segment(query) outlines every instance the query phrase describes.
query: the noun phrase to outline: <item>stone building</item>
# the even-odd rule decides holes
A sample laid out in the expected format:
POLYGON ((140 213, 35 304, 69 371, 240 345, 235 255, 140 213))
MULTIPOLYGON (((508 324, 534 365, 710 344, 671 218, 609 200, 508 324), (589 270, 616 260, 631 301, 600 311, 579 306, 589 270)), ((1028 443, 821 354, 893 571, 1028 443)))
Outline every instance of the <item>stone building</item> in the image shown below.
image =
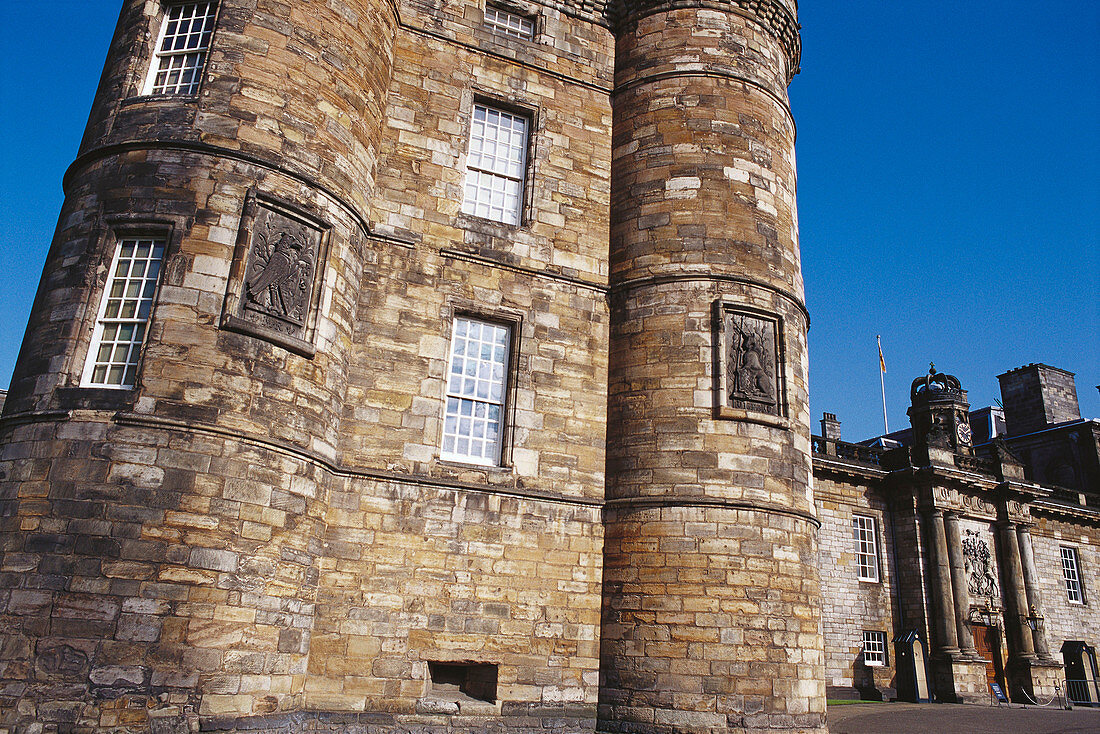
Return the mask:
POLYGON ((1095 651, 1100 642, 1100 615, 1095 598, 1100 557, 1100 482, 1095 471, 1100 454, 1100 420, 1081 420, 1072 373, 1042 364, 1025 366, 1000 376, 1004 420, 990 419, 999 409, 969 410, 966 393, 956 378, 933 372, 912 383, 911 428, 880 441, 854 444, 841 441, 837 416, 826 413, 820 436, 813 437, 815 494, 820 521, 821 566, 836 571, 822 576, 823 619, 826 655, 826 682, 834 695, 914 698, 904 640, 921 639, 931 696, 942 701, 987 702, 994 682, 1017 703, 1044 702, 1059 692, 1081 702, 1100 703, 1095 651))
POLYGON ((125 0, 84 138, 64 182, 66 196, 0 424, 0 726, 12 731, 308 731, 629 732, 824 731, 825 680, 806 380, 806 328, 795 207, 794 127, 786 91, 801 56, 795 0, 680 1, 474 0, 125 0))

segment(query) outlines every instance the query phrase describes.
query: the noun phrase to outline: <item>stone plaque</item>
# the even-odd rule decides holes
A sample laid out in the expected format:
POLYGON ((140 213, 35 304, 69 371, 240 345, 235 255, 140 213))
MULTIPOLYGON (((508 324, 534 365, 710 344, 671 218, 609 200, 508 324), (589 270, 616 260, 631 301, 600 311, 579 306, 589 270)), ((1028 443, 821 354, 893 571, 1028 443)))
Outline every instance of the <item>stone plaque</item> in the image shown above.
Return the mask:
POLYGON ((223 327, 263 338, 306 356, 312 356, 314 349, 312 344, 320 286, 319 273, 323 272, 326 231, 319 223, 277 202, 254 196, 246 204, 238 240, 237 253, 223 320, 223 327))
POLYGON ((781 323, 779 317, 723 305, 719 311, 719 337, 717 341, 719 352, 719 399, 720 417, 739 417, 733 413, 743 411, 784 418, 786 413, 782 359, 781 323))

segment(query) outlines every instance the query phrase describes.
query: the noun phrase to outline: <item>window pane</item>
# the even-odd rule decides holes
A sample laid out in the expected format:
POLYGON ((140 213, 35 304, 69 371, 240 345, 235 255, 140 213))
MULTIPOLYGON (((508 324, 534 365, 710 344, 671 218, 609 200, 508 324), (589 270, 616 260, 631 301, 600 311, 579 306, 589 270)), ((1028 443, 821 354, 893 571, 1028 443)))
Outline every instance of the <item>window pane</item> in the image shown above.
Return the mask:
POLYGON ((865 664, 871 666, 881 666, 886 664, 886 636, 884 632, 876 631, 863 631, 863 654, 865 664))
POLYGON ((215 10, 215 3, 179 3, 171 5, 167 8, 162 29, 162 35, 150 80, 146 94, 178 94, 189 95, 197 93, 213 29, 215 10))
POLYGON ((533 38, 534 23, 531 19, 496 8, 487 7, 485 14, 485 24, 494 31, 519 38, 528 39, 533 38))
POLYGON ((509 342, 510 334, 509 328, 460 316, 454 323, 452 350, 442 445, 443 457, 486 464, 499 461, 501 429, 507 350, 496 345, 509 342))
POLYGON ((1063 573, 1068 599, 1071 603, 1084 604, 1084 590, 1081 579, 1078 553, 1075 548, 1062 546, 1060 549, 1063 573))
POLYGON ((873 517, 853 515, 853 529, 855 545, 856 562, 859 580, 868 581, 878 581, 878 557, 875 521, 873 517))
POLYGON ((86 369, 85 384, 122 387, 132 387, 136 378, 138 362, 145 334, 145 325, 150 315, 160 269, 160 261, 164 250, 162 241, 149 239, 127 239, 119 242, 109 280, 104 289, 105 296, 97 328, 97 336, 89 351, 89 363, 86 369))
POLYGON ((467 175, 464 190, 463 212, 511 224, 519 224, 527 140, 528 121, 525 117, 475 104, 467 161, 467 175))

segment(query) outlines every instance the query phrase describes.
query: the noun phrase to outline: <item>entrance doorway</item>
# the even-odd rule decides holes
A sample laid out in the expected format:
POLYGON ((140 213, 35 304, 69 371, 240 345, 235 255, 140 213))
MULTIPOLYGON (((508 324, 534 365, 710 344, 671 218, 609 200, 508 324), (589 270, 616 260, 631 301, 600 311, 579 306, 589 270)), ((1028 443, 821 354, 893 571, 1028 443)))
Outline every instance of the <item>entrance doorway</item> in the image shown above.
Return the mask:
POLYGON ((976 650, 987 662, 986 668, 988 684, 997 683, 1002 689, 1006 691, 1000 641, 1001 637, 999 627, 976 623, 971 623, 970 626, 976 650))

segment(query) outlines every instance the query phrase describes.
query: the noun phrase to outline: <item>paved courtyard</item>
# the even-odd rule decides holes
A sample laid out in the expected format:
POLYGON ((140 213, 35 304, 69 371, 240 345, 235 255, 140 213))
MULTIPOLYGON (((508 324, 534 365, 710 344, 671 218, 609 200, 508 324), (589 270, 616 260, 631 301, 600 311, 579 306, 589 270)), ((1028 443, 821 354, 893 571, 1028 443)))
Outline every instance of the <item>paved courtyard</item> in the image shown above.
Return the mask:
POLYGON ((1054 707, 1020 707, 941 704, 881 703, 831 705, 828 710, 829 729, 831 734, 1001 734, 1100 734, 1100 708, 1077 707, 1069 711, 1054 707))

